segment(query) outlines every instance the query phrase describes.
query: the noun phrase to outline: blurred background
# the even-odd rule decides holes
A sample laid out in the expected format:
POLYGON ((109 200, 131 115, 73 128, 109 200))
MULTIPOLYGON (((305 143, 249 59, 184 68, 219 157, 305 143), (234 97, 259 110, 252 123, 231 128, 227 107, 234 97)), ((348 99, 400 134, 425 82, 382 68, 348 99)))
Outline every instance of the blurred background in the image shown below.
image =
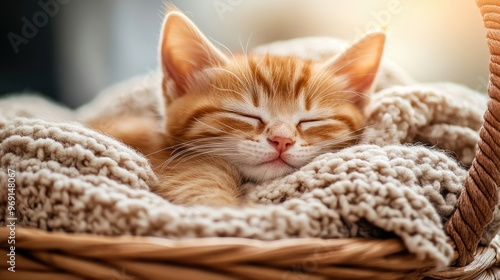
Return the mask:
MULTIPOLYGON (((263 43, 303 36, 333 36, 352 41, 368 31, 382 27, 390 32, 386 56, 398 64, 417 80, 423 82, 450 81, 463 84, 483 92, 487 87, 489 54, 485 42, 485 33, 479 11, 475 5, 475 1, 437 0, 361 0, 339 1, 311 0, 307 1, 291 0, 180 0, 170 2, 186 13, 208 37, 232 50, 239 51, 248 44, 249 48, 263 43)), ((0 17, 0 95, 16 92, 39 92, 74 108, 89 101, 100 91, 110 85, 136 75, 152 72, 157 69, 157 44, 164 14, 165 0, 39 0, 35 1, 4 1, 0 17)))

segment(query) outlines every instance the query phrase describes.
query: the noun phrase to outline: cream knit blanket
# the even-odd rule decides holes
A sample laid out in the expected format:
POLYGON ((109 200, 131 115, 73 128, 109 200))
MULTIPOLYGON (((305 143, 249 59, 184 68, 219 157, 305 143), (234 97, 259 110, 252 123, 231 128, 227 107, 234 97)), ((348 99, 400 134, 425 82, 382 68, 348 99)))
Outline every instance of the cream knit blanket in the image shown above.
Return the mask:
MULTIPOLYGON (((337 238, 355 236, 400 237, 411 252, 422 258, 434 260, 437 265, 447 265, 454 254, 443 230, 443 225, 452 213, 466 174, 464 167, 472 161, 487 100, 485 96, 463 87, 451 84, 388 86, 374 94, 368 126, 360 144, 337 152, 322 155, 291 175, 262 185, 244 185, 248 198, 258 203, 255 207, 213 209, 205 206, 189 207, 174 205, 149 191, 149 187, 158 182, 146 158, 116 140, 91 130, 75 121, 109 115, 145 111, 153 117, 159 117, 155 75, 123 83, 105 92, 92 103, 74 112, 33 96, 13 97, 0 100, 0 204, 0 224, 5 225, 10 213, 7 209, 7 168, 15 170, 15 214, 20 225, 53 231, 82 232, 109 235, 125 234, 174 238, 201 237, 240 237, 267 240, 302 237, 337 238)), ((391 76, 388 69, 382 78, 391 76)))

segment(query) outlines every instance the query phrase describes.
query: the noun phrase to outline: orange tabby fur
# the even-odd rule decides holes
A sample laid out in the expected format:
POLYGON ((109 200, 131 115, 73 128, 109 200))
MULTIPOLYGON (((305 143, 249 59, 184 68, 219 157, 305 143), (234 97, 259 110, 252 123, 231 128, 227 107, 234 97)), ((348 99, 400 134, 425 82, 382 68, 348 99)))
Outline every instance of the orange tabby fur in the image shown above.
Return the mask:
POLYGON ((170 9, 165 20, 160 45, 160 56, 164 77, 162 86, 167 114, 165 131, 158 130, 153 120, 138 116, 123 117, 90 123, 90 126, 117 138, 146 154, 161 182, 151 190, 172 202, 181 204, 234 205, 243 203, 240 186, 243 181, 261 182, 288 174, 301 167, 320 154, 353 145, 362 131, 365 121, 365 109, 381 61, 385 40, 384 33, 370 34, 337 57, 320 63, 287 56, 242 54, 227 56, 213 46, 188 18, 178 11, 170 9))

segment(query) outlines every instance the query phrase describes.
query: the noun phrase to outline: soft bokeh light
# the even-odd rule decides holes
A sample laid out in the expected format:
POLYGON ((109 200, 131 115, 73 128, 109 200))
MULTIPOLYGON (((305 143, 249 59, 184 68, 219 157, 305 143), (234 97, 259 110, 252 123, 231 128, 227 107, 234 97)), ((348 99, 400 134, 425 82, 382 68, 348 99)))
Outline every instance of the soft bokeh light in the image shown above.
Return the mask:
MULTIPOLYGON (((247 45, 251 47, 267 42, 303 36, 335 36, 351 41, 370 29, 382 27, 390 33, 386 55, 409 72, 417 81, 424 82, 449 81, 465 84, 472 88, 484 91, 488 80, 488 53, 485 42, 485 33, 479 11, 474 1, 440 0, 384 0, 370 1, 362 0, 340 1, 311 0, 307 1, 291 0, 212 0, 206 1, 180 0, 172 2, 192 19, 208 37, 236 51, 247 45)), ((72 106, 77 106, 88 101, 105 87, 135 75, 146 73, 157 70, 157 45, 164 9, 164 2, 160 0, 87 0, 83 1, 70 1, 62 7, 58 15, 52 18, 54 28, 56 67, 62 101, 72 106)))

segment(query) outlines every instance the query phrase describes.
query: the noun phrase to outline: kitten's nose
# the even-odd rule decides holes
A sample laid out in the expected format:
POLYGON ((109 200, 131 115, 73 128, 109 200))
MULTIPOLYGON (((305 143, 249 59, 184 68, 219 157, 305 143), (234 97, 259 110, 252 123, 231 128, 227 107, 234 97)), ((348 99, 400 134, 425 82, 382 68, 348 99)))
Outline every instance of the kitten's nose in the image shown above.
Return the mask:
POLYGON ((290 138, 276 136, 269 139, 268 139, 271 144, 281 153, 285 152, 286 150, 292 146, 295 142, 295 141, 290 138))

